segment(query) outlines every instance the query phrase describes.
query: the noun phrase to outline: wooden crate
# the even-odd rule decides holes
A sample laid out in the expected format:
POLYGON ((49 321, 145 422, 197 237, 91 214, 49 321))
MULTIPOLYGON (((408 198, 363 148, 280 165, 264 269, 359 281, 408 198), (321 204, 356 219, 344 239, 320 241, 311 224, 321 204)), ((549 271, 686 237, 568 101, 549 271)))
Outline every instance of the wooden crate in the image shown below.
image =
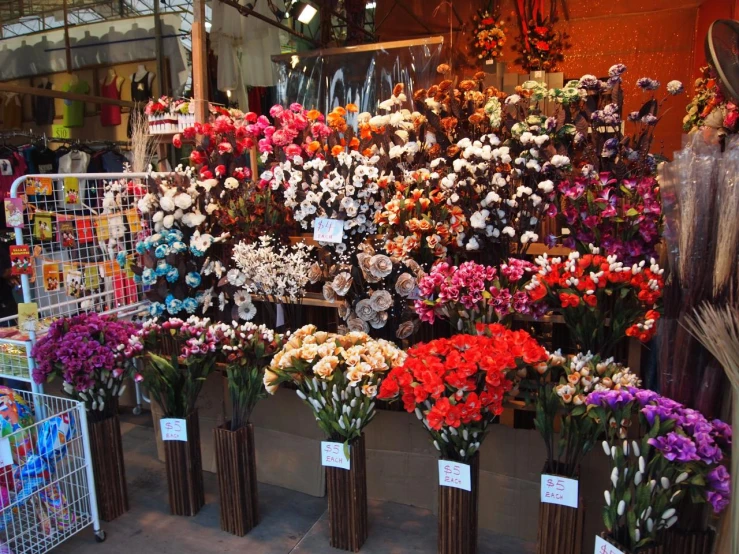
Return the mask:
POLYGON ((445 486, 439 486, 438 491, 438 554, 473 554, 477 553, 478 531, 479 478, 480 469, 478 451, 470 461, 471 491, 445 486))
POLYGON ((368 537, 368 516, 365 439, 363 435, 350 443, 350 470, 332 467, 325 467, 329 510, 330 544, 333 548, 355 552, 359 550, 368 537))
POLYGON ((235 431, 230 431, 230 421, 214 430, 217 472, 220 495, 220 524, 223 531, 242 537, 258 524, 259 519, 255 441, 253 425, 249 424, 235 431))
POLYGON ((200 443, 199 420, 197 409, 186 418, 187 441, 165 441, 164 444, 170 511, 172 515, 178 515, 195 516, 205 504, 200 443))
POLYGON ((99 421, 88 420, 93 471, 95 479, 95 486, 100 517, 104 521, 112 521, 129 510, 129 506, 119 416, 115 415, 99 421))

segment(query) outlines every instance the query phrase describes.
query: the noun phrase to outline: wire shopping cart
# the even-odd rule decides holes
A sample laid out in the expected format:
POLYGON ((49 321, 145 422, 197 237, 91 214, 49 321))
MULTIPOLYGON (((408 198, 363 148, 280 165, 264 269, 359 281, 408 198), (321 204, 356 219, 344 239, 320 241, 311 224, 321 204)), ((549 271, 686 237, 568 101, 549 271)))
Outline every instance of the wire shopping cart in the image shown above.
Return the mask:
POLYGON ((10 426, 16 431, 0 439, 0 459, 4 465, 12 459, 12 464, 0 470, 0 538, 14 554, 44 554, 85 528, 92 526, 98 543, 105 540, 105 532, 100 528, 85 408, 81 402, 32 392, 13 390, 13 397, 0 395, 0 415, 4 431, 10 426))

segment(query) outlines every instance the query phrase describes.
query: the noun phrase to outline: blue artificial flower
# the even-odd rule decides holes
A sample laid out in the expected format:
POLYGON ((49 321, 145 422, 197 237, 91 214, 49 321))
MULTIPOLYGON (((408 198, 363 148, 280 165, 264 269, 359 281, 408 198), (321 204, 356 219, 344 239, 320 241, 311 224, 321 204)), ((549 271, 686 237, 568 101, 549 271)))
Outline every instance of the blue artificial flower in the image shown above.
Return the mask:
POLYGON ((202 280, 199 272, 188 272, 185 278, 186 284, 189 286, 194 288, 200 285, 202 280))
POLYGON ((138 284, 142 284, 143 282, 142 278, 140 275, 136 274, 134 274, 133 278, 134 282, 138 284))
POLYGON ((166 309, 169 314, 174 315, 178 314, 182 309, 182 301, 175 299, 170 293, 165 301, 166 305, 166 309))
POLYGON ((121 269, 125 268, 127 260, 126 252, 119 252, 116 257, 116 260, 121 269))
POLYGON ((168 246, 164 244, 157 246, 155 250, 155 255, 157 259, 165 258, 169 253, 169 246, 168 246))
POLYGON ((190 250, 193 255, 197 257, 200 257, 204 256, 205 253, 202 251, 193 246, 190 246, 190 250))
POLYGON ((155 271, 149 268, 144 268, 141 278, 144 285, 151 285, 155 284, 157 279, 157 275, 155 271))
POLYGON ((171 266, 167 263, 165 261, 161 260, 162 261, 159 261, 155 270, 156 275, 159 276, 163 276, 167 275, 172 266, 171 266))
POLYGON ((163 304, 159 302, 155 302, 150 305, 149 310, 149 314, 154 317, 158 317, 162 315, 164 311, 165 308, 163 304))
POLYGON ((171 252, 176 253, 174 254, 185 252, 187 251, 187 246, 184 242, 180 241, 174 241, 170 246, 170 248, 171 252))
POLYGON ((169 231, 168 232, 167 237, 166 239, 168 244, 173 244, 174 242, 181 241, 183 237, 183 236, 182 232, 178 229, 173 229, 169 231))
POLYGON ((167 271, 166 276, 166 280, 170 283, 176 283, 179 278, 179 272, 177 268, 169 266, 171 268, 167 271))
POLYGON ((186 298, 182 303, 182 307, 187 313, 191 314, 195 313, 198 306, 198 301, 193 298, 186 298))
POLYGON ((139 241, 136 245, 135 249, 138 254, 143 255, 148 249, 148 241, 146 240, 142 240, 144 241, 139 241))

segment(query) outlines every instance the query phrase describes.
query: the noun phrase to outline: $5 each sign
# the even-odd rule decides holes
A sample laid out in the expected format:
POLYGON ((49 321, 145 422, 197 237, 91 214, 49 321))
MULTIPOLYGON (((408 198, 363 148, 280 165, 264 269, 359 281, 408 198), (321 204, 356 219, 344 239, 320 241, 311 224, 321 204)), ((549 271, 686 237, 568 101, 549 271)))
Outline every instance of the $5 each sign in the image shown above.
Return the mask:
POLYGON ((470 466, 465 464, 460 463, 447 460, 439 460, 439 485, 444 486, 462 489, 462 490, 471 491, 471 479, 470 466))
POLYGON ((187 442, 187 428, 185 419, 169 418, 164 418, 160 420, 160 427, 163 441, 178 441, 187 442))
POLYGON ((347 470, 350 470, 351 466, 349 448, 347 444, 336 442, 322 441, 321 446, 321 457, 323 466, 335 467, 347 470))
POLYGON ((596 536, 595 547, 594 554, 624 554, 623 552, 606 541, 600 536, 596 536))
POLYGON ((570 479, 555 475, 541 474, 541 494, 540 499, 542 503, 547 503, 561 505, 573 508, 578 508, 578 492, 579 482, 574 479, 570 479))

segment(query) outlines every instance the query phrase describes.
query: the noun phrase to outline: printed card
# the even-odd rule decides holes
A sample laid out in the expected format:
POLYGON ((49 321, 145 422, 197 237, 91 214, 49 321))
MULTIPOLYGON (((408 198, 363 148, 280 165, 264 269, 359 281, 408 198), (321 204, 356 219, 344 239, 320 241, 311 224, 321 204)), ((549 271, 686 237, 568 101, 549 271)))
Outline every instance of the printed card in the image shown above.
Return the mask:
POLYGON ((38 312, 38 305, 35 303, 18 303, 18 321, 20 330, 26 332, 35 332, 37 328, 39 319, 38 312))
POLYGON ((22 198, 6 198, 4 201, 5 216, 6 222, 6 227, 19 228, 24 228, 24 220, 23 213, 24 211, 22 198))
POLYGON ((58 222, 60 241, 63 248, 72 248, 76 247, 77 241, 77 232, 74 220, 68 220, 58 222))
POLYGON ((63 182, 64 192, 64 203, 68 205, 74 205, 80 203, 80 189, 79 182, 78 178, 74 177, 65 177, 63 182))
POLYGON ((90 242, 94 239, 93 230, 93 226, 91 218, 77 218, 75 221, 76 225, 77 235, 77 242, 81 244, 85 244, 90 242))
POLYGON ((60 287, 60 276, 59 265, 56 263, 44 263, 42 269, 44 289, 48 292, 58 291, 60 287))
POLYGON ((79 298, 82 294, 84 285, 82 271, 76 270, 65 271, 64 275, 66 292, 67 295, 74 298, 79 298))
POLYGON ((335 467, 347 470, 351 470, 351 463, 348 446, 343 443, 337 442, 321 441, 321 458, 323 466, 331 467, 335 467))
POLYGON ((541 474, 541 493, 540 498, 542 503, 548 503, 561 505, 576 508, 578 507, 578 497, 579 481, 554 475, 541 474))
POLYGON ((26 183, 26 194, 31 195, 43 195, 47 196, 52 194, 53 186, 53 182, 51 178, 40 177, 36 177, 26 183))
POLYGON ((34 236, 40 241, 52 240, 52 214, 49 212, 41 212, 37 211, 34 215, 34 236))
POLYGON ((94 265, 84 267, 84 290, 95 290, 100 288, 100 275, 98 266, 94 265))
POLYGON ((11 275, 33 275, 33 267, 30 247, 26 245, 17 246, 12 244, 9 248, 11 265, 11 275))
POLYGON ((163 441, 178 441, 187 442, 187 428, 185 419, 169 418, 160 419, 160 427, 163 441))
POLYGON ((126 217, 128 224, 131 233, 137 233, 142 230, 141 221, 137 210, 136 208, 126 211, 126 217))
POLYGON ((444 486, 462 489, 462 490, 471 491, 471 479, 470 466, 465 464, 460 463, 447 460, 439 460, 439 485, 444 486))

